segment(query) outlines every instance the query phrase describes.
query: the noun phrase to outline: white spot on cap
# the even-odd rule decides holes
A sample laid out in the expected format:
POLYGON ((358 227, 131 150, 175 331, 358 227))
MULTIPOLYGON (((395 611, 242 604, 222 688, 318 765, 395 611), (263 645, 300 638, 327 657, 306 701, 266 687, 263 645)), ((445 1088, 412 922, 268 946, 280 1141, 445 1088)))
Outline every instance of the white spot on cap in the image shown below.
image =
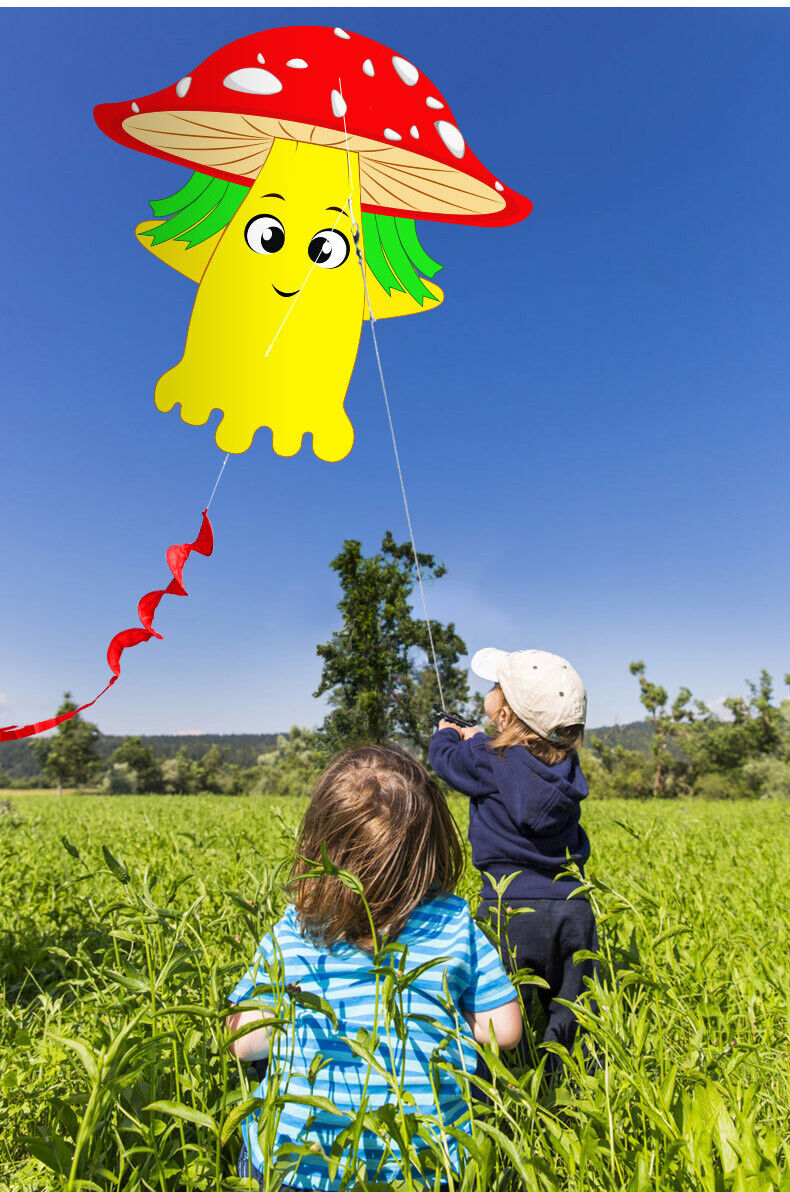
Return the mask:
POLYGON ((176 92, 179 98, 183 98, 189 90, 192 80, 191 76, 186 76, 179 81, 176 85, 176 92))
POLYGON ((245 93, 265 95, 272 95, 282 91, 282 84, 278 78, 268 70, 252 67, 247 67, 232 72, 223 79, 223 84, 227 89, 245 93))
POLYGON ((389 140, 395 141, 399 141, 402 139, 401 135, 394 130, 389 128, 384 128, 384 136, 389 140))
POLYGON ((287 61, 286 66, 295 69, 305 69, 308 67, 308 63, 304 59, 298 58, 294 58, 287 61))
POLYGON ((265 59, 264 57, 260 52, 257 56, 257 61, 262 65, 266 64, 265 63, 265 59))
POLYGON ((500 192, 504 190, 503 183, 502 185, 500 181, 495 181, 495 186, 496 190, 500 192))
POLYGON ((138 104, 134 101, 131 105, 132 111, 135 113, 139 113, 140 109, 138 104))
POLYGON ((331 96, 331 103, 332 111, 334 116, 340 118, 344 117, 347 111, 347 105, 339 91, 332 89, 331 96))
POLYGON ((340 38, 350 40, 350 34, 337 26, 334 30, 334 34, 340 38))
POLYGON ((413 64, 398 56, 392 56, 392 63, 397 74, 406 85, 410 86, 414 86, 417 82, 419 78, 419 72, 413 64))
POLYGON ((445 146, 453 156, 459 159, 463 157, 466 148, 464 139, 457 126, 447 121, 440 120, 435 123, 435 127, 445 146))
POLYGON ((426 105, 430 108, 438 110, 443 108, 444 104, 433 96, 426 97, 426 105))
POLYGON ((416 125, 412 125, 410 129, 410 135, 415 139, 419 139, 419 132, 416 125))
POLYGON ((364 73, 370 77, 374 77, 375 71, 371 60, 369 58, 364 61, 362 69, 364 73))

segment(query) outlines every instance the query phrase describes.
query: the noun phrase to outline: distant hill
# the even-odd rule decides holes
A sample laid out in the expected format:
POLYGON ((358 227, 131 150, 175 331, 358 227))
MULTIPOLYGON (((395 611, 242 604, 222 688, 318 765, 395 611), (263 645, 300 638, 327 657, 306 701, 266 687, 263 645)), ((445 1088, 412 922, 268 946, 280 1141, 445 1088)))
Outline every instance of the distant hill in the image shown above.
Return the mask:
MULTIPOLYGON (((248 767, 253 766, 261 754, 274 748, 279 734, 275 733, 248 734, 142 735, 141 741, 152 748, 155 758, 171 758, 183 747, 190 759, 200 759, 215 744, 221 749, 225 763, 248 767)), ((648 754, 652 735, 652 726, 644 720, 626 724, 589 729, 585 734, 587 742, 593 737, 600 737, 611 747, 621 745, 625 748, 648 754)), ((0 767, 12 781, 36 778, 42 774, 33 752, 31 740, 25 740, 0 744, 0 767)), ((101 735, 97 743, 97 749, 102 759, 107 759, 124 740, 123 736, 101 735)))
MULTIPOLYGON (((215 744, 221 748, 224 762, 246 767, 254 765, 261 754, 274 748, 279 734, 273 733, 252 734, 141 735, 141 741, 152 748, 155 758, 173 757, 183 747, 190 759, 199 759, 215 744)), ((11 780, 26 779, 38 777, 41 771, 32 749, 32 742, 28 739, 0 744, 0 766, 11 780)), ((125 737, 112 735, 101 735, 97 742, 97 751, 103 760, 108 758, 123 741, 125 737)))
POLYGON ((653 734, 652 724, 647 721, 637 721, 621 725, 607 726, 585 730, 585 739, 588 744, 592 737, 598 737, 607 745, 613 748, 619 745, 624 748, 648 755, 653 734))

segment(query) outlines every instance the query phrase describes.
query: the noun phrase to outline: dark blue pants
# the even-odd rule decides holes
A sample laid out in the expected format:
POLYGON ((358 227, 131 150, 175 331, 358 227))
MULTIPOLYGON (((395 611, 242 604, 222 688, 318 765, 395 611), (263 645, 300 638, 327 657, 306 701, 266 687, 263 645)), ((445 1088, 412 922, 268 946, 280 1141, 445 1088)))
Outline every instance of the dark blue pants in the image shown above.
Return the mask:
MULTIPOLYGON (((536 990, 547 1020, 543 1041, 559 1043, 571 1051, 578 1024, 573 1011, 556 1000, 576 1001, 586 988, 585 980, 598 972, 598 961, 584 960, 578 964, 573 963, 573 953, 583 950, 597 952, 598 942, 595 918, 589 903, 580 896, 569 899, 508 900, 502 903, 502 931, 500 937, 500 949, 503 961, 509 973, 526 967, 547 982, 548 989, 524 983, 519 989, 528 1016, 532 1002, 532 994, 536 990), (518 910, 529 908, 529 913, 510 916, 506 926, 507 909, 518 910)), ((496 929, 497 900, 482 899, 476 914, 478 921, 489 918, 496 929)), ((519 1053, 523 1063, 527 1061, 523 1040, 519 1053)), ((557 1067, 550 1056, 549 1068, 557 1067)))

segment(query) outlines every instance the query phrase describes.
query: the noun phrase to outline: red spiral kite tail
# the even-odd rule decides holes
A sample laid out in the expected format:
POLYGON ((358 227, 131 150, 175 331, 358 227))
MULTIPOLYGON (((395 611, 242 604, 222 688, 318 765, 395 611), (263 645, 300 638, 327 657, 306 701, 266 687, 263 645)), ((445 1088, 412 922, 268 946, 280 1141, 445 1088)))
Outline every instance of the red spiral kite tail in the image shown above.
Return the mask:
POLYGON ((112 676, 103 690, 92 700, 69 712, 54 718, 20 727, 15 725, 0 728, 0 742, 20 739, 44 732, 58 725, 90 707, 115 683, 120 674, 120 658, 124 650, 155 637, 161 639, 161 635, 152 628, 154 614, 163 595, 168 594, 182 596, 188 595, 182 581, 184 565, 193 551, 207 557, 213 553, 213 532, 206 510, 203 510, 200 530, 195 540, 190 543, 172 545, 167 549, 166 558, 173 578, 165 589, 151 591, 144 595, 138 603, 138 615, 143 628, 134 627, 119 632, 112 638, 107 651, 107 660, 112 676))

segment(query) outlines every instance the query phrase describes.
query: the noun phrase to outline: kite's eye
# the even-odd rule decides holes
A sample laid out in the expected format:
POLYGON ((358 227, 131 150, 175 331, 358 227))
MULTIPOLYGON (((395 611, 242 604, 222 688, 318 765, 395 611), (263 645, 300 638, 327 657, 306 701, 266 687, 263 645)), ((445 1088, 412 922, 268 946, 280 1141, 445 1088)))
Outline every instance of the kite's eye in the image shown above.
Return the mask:
POLYGON ((311 240, 307 250, 309 259, 321 267, 327 269, 334 269, 343 264, 348 257, 350 249, 349 242, 343 234, 333 229, 326 229, 317 233, 311 240))
POLYGON ((283 225, 272 215, 264 214, 253 218, 248 223, 245 230, 245 238, 248 245, 253 251, 263 254, 273 254, 281 250, 284 244, 285 236, 283 225))

